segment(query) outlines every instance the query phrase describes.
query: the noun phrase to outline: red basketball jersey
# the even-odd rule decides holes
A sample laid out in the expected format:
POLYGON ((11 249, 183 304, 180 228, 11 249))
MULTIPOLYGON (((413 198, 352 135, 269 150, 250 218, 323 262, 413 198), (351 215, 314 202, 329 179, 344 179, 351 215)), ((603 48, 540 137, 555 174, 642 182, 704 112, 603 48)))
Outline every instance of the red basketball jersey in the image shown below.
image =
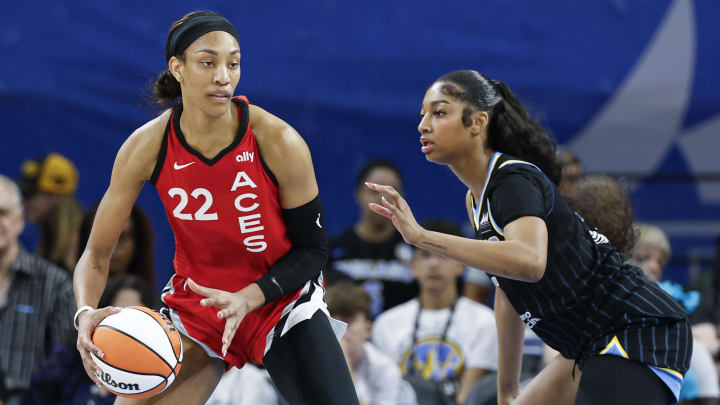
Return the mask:
MULTIPOLYGON (((179 124, 183 105, 176 107, 168 124, 151 182, 155 185, 174 233, 176 246, 174 261, 175 274, 171 281, 171 293, 163 294, 163 302, 178 312, 183 325, 191 337, 204 343, 219 354, 225 321, 216 317, 217 309, 199 306, 200 297, 185 286, 186 279, 191 278, 200 285, 232 292, 238 291, 262 277, 275 262, 289 251, 291 246, 282 217, 276 180, 263 161, 253 132, 249 124, 247 99, 241 96, 233 99, 238 109, 240 127, 232 144, 210 159, 196 151, 186 142, 179 124)), ((249 314, 242 323, 233 342, 237 350, 232 354, 236 359, 226 358, 232 365, 250 360, 261 363, 267 335, 281 317, 283 309, 299 295, 298 290, 249 314)))

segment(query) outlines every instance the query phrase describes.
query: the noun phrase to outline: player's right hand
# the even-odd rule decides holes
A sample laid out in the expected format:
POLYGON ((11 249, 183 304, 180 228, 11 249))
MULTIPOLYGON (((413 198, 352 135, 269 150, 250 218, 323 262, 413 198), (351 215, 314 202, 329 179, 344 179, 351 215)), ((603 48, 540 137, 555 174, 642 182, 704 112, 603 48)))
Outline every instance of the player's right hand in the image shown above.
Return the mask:
POLYGON ((89 310, 82 312, 78 315, 78 337, 76 346, 81 356, 86 373, 97 386, 101 388, 104 387, 98 377, 100 370, 93 361, 90 354, 91 352, 99 358, 105 357, 100 349, 92 343, 92 337, 93 332, 99 323, 105 318, 110 315, 120 312, 121 308, 115 307, 107 307, 101 309, 93 310, 89 310))
POLYGON ((247 314, 259 307, 263 304, 265 299, 263 294, 258 285, 253 283, 239 291, 234 293, 222 290, 201 286, 191 279, 187 279, 187 286, 194 292, 199 295, 206 297, 200 300, 201 305, 207 307, 215 307, 221 310, 217 312, 217 317, 221 319, 225 319, 225 327, 222 339, 222 356, 226 356, 228 350, 239 326, 247 314))
POLYGON ((407 202, 398 191, 391 186, 366 182, 365 184, 370 190, 378 192, 381 196, 382 205, 374 203, 368 203, 368 207, 374 212, 391 220, 395 227, 402 236, 405 242, 412 245, 417 245, 423 229, 417 222, 412 211, 407 202))

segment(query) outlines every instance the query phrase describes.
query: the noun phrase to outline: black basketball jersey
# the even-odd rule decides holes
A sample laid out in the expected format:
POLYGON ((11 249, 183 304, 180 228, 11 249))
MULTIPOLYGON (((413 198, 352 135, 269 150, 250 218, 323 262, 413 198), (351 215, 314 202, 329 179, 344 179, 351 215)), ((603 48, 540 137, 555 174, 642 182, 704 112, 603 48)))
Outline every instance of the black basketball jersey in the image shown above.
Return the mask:
POLYGON ((574 212, 561 196, 553 183, 534 165, 497 152, 492 157, 483 191, 479 198, 473 197, 473 220, 478 240, 504 241, 504 226, 521 217, 532 216, 544 219, 548 232, 547 268, 540 281, 533 283, 514 280, 488 274, 503 290, 520 317, 543 341, 569 359, 576 359, 581 368, 588 356, 604 353, 611 349, 626 357, 660 368, 669 369, 683 374, 687 370, 690 354, 688 347, 689 333, 684 309, 655 283, 648 280, 639 268, 624 263, 623 254, 615 250, 608 239, 574 212))

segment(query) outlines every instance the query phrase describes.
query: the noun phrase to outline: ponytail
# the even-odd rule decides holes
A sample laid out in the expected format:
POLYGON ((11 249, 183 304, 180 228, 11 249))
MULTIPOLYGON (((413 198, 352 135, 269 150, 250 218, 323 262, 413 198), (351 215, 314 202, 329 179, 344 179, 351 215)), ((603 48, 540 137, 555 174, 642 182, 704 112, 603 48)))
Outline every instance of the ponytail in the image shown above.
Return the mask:
POLYGON ((153 91, 156 103, 161 104, 168 104, 172 103, 182 96, 180 84, 171 73, 169 70, 164 70, 158 77, 153 87, 153 91))
MULTIPOLYGON (((441 87, 441 91, 482 111, 486 111, 491 115, 487 133, 487 145, 492 149, 525 160, 538 166, 554 184, 558 184, 562 168, 556 158, 556 145, 545 129, 535 122, 527 111, 510 89, 506 83, 490 79, 478 72, 470 70, 463 70, 448 73, 435 81, 447 83, 441 87)), ((463 113, 463 124, 468 127, 471 123, 470 116, 472 111, 468 108, 463 113)))
POLYGON ((556 158, 556 144, 550 137, 545 129, 535 122, 524 107, 510 89, 506 83, 499 81, 492 81, 502 100, 494 108, 491 114, 487 137, 489 146, 494 150, 509 154, 537 165, 553 183, 558 184, 561 172, 561 168, 556 158))

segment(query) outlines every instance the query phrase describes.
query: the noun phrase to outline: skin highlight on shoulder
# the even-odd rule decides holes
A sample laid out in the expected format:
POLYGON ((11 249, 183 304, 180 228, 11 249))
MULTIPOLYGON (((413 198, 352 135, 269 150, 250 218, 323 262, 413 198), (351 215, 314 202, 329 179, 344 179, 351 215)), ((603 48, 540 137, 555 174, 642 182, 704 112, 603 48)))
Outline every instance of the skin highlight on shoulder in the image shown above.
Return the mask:
POLYGON ((298 132, 291 126, 281 119, 256 106, 251 106, 249 113, 250 124, 254 133, 264 160, 270 170, 276 177, 280 191, 281 207, 286 208, 294 208, 306 203, 319 194, 311 156, 309 148, 298 132))
POLYGON ((171 110, 167 110, 154 119, 148 122, 133 132, 126 140, 121 147, 118 153, 117 158, 118 163, 123 163, 124 168, 131 171, 142 180, 148 180, 152 174, 159 152, 164 132, 171 115, 171 110))
POLYGON ((300 152, 307 151, 309 158, 309 151, 305 142, 297 131, 284 121, 263 109, 259 107, 251 105, 249 109, 250 117, 250 123, 266 162, 273 169, 272 161, 277 164, 281 162, 290 163, 284 161, 289 155, 294 155, 300 152))

